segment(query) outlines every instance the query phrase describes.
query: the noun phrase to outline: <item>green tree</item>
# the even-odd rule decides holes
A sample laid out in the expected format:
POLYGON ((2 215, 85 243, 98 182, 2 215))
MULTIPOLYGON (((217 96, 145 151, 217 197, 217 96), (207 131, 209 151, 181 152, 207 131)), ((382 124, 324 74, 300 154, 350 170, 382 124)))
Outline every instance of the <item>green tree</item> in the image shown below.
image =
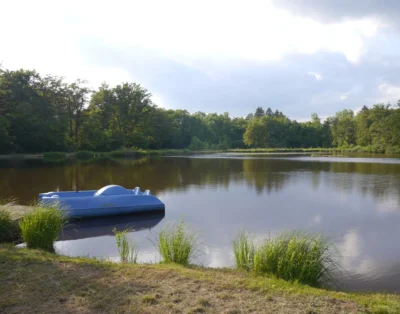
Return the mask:
POLYGON ((256 118, 250 121, 248 125, 244 134, 244 142, 247 146, 254 147, 267 147, 268 135, 267 120, 266 116, 261 118, 256 118))
POLYGON ((260 118, 265 115, 265 112, 263 108, 262 107, 258 107, 255 112, 254 117, 259 118, 260 118))

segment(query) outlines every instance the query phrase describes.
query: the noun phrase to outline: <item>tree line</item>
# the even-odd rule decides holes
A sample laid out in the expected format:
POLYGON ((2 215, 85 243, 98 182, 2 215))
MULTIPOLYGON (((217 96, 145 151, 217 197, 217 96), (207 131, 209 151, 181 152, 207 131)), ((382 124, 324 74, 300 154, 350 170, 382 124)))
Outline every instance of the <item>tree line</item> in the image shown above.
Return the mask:
POLYGON ((291 120, 280 111, 258 107, 255 112, 243 117, 231 117, 227 112, 223 114, 197 112, 192 114, 185 110, 176 110, 160 108, 152 102, 150 92, 139 84, 133 83, 125 83, 112 87, 104 83, 96 90, 90 90, 85 81, 79 80, 72 83, 67 82, 62 78, 49 75, 43 76, 32 70, 22 70, 13 71, 0 69, 0 153, 28 153, 52 151, 75 151, 79 150, 108 151, 134 147, 148 149, 180 149, 187 148, 195 150, 208 149, 251 148, 278 148, 341 147, 368 146, 383 149, 387 147, 400 146, 400 102, 395 106, 388 104, 377 104, 369 108, 365 106, 356 114, 351 110, 343 110, 321 122, 317 114, 313 114, 309 122, 299 122, 291 120))

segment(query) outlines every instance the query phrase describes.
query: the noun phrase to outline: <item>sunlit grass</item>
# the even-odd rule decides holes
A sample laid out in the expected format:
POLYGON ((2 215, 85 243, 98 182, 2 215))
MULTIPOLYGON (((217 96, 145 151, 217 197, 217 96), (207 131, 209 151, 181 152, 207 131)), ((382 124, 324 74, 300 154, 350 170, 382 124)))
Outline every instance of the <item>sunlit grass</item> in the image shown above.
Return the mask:
POLYGON ((129 241, 127 234, 129 231, 128 229, 119 232, 114 228, 113 232, 114 232, 116 239, 116 244, 120 257, 122 263, 137 263, 137 259, 139 250, 134 242, 129 241))
POLYGON ((246 232, 242 230, 236 237, 232 242, 236 267, 239 269, 243 269, 248 271, 252 270, 255 250, 255 246, 252 240, 246 232))
POLYGON ((179 224, 173 225, 169 225, 163 228, 158 235, 157 244, 158 249, 164 263, 175 263, 183 265, 187 265, 191 263, 196 256, 198 252, 199 239, 198 234, 192 231, 184 224, 183 219, 181 219, 179 224))
POLYGON ((314 235, 301 232, 285 232, 274 238, 266 238, 258 245, 254 244, 254 240, 250 239, 248 235, 244 233, 239 234, 233 243, 236 265, 237 268, 255 271, 253 272, 257 274, 273 274, 278 278, 301 283, 316 287, 330 285, 334 284, 334 274, 339 270, 340 266, 334 257, 336 251, 331 243, 320 235, 314 235))
POLYGON ((54 243, 66 222, 66 217, 64 212, 55 206, 53 207, 41 207, 37 204, 32 211, 24 215, 19 224, 23 241, 27 244, 27 248, 34 249, 40 249, 51 252, 54 251, 54 243))

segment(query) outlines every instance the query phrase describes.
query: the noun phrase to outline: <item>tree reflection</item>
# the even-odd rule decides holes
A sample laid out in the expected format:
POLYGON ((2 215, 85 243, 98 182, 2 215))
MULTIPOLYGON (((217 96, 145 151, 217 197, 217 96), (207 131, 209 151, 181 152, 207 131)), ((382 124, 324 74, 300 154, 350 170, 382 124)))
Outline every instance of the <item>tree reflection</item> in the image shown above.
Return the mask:
POLYGON ((290 183, 299 183, 304 186, 310 185, 316 192, 322 185, 347 193, 356 190, 362 195, 372 197, 382 202, 395 199, 400 202, 398 191, 400 184, 400 164, 373 163, 300 161, 295 159, 265 158, 198 158, 174 157, 172 158, 146 158, 134 160, 115 160, 87 163, 74 163, 59 165, 52 165, 46 164, 39 160, 33 161, 2 161, 0 168, 0 187, 3 198, 16 197, 23 203, 28 203, 37 197, 38 193, 54 190, 94 190, 109 184, 116 184, 131 188, 139 186, 143 189, 151 189, 153 193, 173 191, 184 191, 194 186, 198 188, 216 188, 221 187, 227 189, 233 184, 244 184, 255 190, 257 194, 278 192, 290 183))

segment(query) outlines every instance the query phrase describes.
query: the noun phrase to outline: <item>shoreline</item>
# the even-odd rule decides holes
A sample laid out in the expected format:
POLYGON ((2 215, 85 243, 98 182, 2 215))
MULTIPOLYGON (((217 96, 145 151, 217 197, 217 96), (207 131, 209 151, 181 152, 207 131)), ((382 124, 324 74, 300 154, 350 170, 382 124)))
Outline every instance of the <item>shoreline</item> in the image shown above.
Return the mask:
POLYGON ((40 251, 14 247, 3 243, 0 247, 0 311, 25 313, 32 312, 50 313, 55 311, 61 313, 79 312, 92 313, 126 312, 141 313, 243 313, 253 312, 264 313, 400 313, 400 296, 395 294, 377 293, 347 293, 315 288, 266 276, 256 276, 232 269, 213 269, 194 266, 185 267, 172 264, 122 264, 86 258, 75 258, 57 255, 40 251))
POLYGON ((81 159, 99 158, 108 157, 121 158, 155 156, 168 156, 191 155, 207 154, 230 153, 257 154, 268 154, 303 153, 308 154, 329 153, 333 154, 342 153, 354 153, 376 155, 400 155, 400 149, 394 148, 388 148, 387 151, 375 151, 371 148, 367 147, 356 147, 352 148, 252 148, 238 149, 216 150, 200 150, 176 149, 144 150, 140 149, 136 150, 121 150, 106 152, 85 152, 90 158, 80 158, 77 155, 81 152, 56 152, 38 153, 16 154, 4 154, 0 155, 0 160, 34 160, 46 160, 46 155, 49 155, 48 160, 52 162, 52 154, 57 155, 54 160, 81 159))

